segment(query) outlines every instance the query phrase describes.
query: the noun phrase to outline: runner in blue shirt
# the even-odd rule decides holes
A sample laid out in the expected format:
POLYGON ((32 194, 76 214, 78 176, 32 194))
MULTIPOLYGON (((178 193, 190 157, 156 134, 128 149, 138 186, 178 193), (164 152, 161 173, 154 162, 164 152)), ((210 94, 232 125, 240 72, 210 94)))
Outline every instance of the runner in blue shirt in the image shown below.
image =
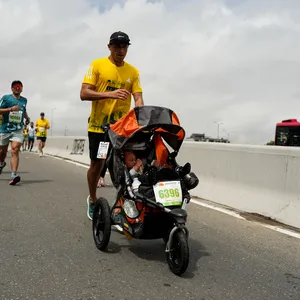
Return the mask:
POLYGON ((18 168, 19 164, 19 152, 24 140, 23 132, 24 124, 24 119, 26 119, 26 124, 30 123, 29 122, 29 118, 26 109, 27 99, 21 95, 23 89, 23 85, 21 81, 13 81, 11 85, 12 94, 6 95, 3 96, 0 101, 0 115, 2 115, 2 122, 0 126, 0 175, 3 169, 6 165, 5 160, 7 153, 9 142, 11 142, 11 149, 12 153, 11 164, 12 172, 9 184, 14 185, 20 181, 20 177, 17 173, 18 168))

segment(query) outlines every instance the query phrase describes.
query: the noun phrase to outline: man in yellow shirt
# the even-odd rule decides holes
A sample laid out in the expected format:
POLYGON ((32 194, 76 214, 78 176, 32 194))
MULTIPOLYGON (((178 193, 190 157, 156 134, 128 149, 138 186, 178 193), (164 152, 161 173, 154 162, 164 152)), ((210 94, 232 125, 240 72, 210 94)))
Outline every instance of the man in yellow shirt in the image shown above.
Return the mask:
POLYGON ((49 121, 45 118, 45 116, 44 112, 41 112, 40 117, 41 118, 37 120, 35 125, 36 129, 36 135, 38 143, 38 148, 39 156, 41 157, 43 154, 43 148, 45 147, 47 136, 47 130, 50 129, 50 125, 49 121))
POLYGON ((87 199, 88 207, 87 215, 92 221, 94 208, 94 203, 96 199, 97 184, 100 174, 106 160, 99 157, 98 151, 100 142, 104 141, 104 134, 101 125, 116 121, 129 112, 131 105, 131 94, 133 95, 135 106, 140 106, 144 105, 138 69, 124 61, 130 44, 130 40, 127 34, 119 31, 112 34, 108 46, 110 53, 109 57, 100 58, 93 61, 84 77, 80 93, 81 100, 86 101, 92 101, 92 107, 89 120, 88 130, 90 157, 90 166, 87 175, 89 190, 89 195, 87 199))

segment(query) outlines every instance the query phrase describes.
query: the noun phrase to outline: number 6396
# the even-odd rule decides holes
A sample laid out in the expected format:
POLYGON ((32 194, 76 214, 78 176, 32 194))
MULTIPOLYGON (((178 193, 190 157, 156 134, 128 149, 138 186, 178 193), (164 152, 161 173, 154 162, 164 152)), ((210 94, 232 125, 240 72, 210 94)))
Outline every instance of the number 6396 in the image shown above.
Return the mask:
POLYGON ((158 194, 161 199, 166 198, 170 198, 179 197, 180 195, 178 188, 174 188, 176 189, 168 189, 160 190, 158 194))

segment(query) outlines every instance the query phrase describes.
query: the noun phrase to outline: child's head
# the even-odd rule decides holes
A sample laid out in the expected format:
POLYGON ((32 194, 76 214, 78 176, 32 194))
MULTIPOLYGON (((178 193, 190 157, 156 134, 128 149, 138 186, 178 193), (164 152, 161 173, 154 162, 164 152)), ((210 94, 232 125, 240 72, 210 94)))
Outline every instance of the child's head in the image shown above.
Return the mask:
POLYGON ((125 164, 127 168, 133 168, 135 166, 136 162, 136 154, 135 156, 134 152, 130 151, 126 151, 124 152, 125 160, 125 164))

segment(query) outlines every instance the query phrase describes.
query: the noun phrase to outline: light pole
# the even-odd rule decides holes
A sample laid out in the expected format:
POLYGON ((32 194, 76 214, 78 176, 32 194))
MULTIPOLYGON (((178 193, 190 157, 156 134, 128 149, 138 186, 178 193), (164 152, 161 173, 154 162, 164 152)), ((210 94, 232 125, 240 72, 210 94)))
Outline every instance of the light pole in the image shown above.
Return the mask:
POLYGON ((51 109, 51 122, 50 127, 51 131, 51 135, 52 137, 53 127, 53 116, 54 112, 53 114, 54 110, 56 110, 56 108, 52 108, 54 109, 51 109))
POLYGON ((219 140, 219 133, 220 125, 225 124, 221 122, 219 123, 220 122, 215 122, 213 123, 217 124, 217 137, 219 140))
POLYGON ((224 129, 222 130, 227 134, 227 138, 229 142, 230 137, 230 133, 228 132, 224 129))

